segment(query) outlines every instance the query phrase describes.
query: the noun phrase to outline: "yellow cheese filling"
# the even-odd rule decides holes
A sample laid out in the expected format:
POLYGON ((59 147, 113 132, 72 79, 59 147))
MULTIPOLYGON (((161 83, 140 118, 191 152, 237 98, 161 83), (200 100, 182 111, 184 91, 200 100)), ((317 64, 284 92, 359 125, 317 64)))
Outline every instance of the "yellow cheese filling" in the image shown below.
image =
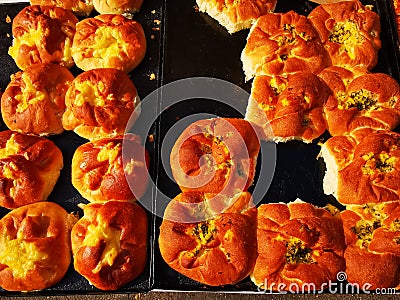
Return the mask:
POLYGON ((391 156, 387 153, 381 153, 377 155, 375 155, 372 153, 368 153, 363 156, 363 159, 367 161, 366 162, 362 167, 362 171, 364 175, 371 175, 375 174, 375 172, 385 173, 389 173, 395 170, 394 165, 396 161, 396 157, 392 156, 391 156))
POLYGON ((34 243, 28 242, 24 240, 22 235, 18 232, 16 239, 10 239, 7 237, 0 242, 0 264, 6 265, 11 269, 12 273, 15 278, 22 278, 26 277, 27 273, 35 268, 35 266, 38 262, 47 258, 47 254, 39 251, 34 243))
POLYGON ((349 109, 354 107, 361 111, 379 109, 378 102, 378 96, 370 91, 363 89, 359 89, 361 90, 351 92, 347 95, 346 93, 342 92, 336 93, 336 97, 338 101, 338 109, 349 109))
POLYGON ((9 139, 8 139, 6 143, 5 148, 0 149, 0 159, 2 159, 8 157, 12 155, 18 154, 20 151, 21 150, 19 145, 15 142, 15 136, 13 133, 9 139))
POLYGON ((360 45, 364 39, 360 32, 359 28, 358 28, 357 24, 350 20, 343 22, 337 22, 334 27, 329 37, 329 41, 342 45, 343 50, 348 54, 351 59, 355 59, 355 46, 360 45))
POLYGON ((307 247, 305 243, 301 240, 297 238, 293 237, 290 237, 288 241, 286 239, 285 242, 286 250, 285 259, 287 264, 310 264, 314 262, 313 257, 312 259, 313 251, 311 248, 307 247))
POLYGON ((87 228, 87 232, 83 242, 83 246, 95 247, 99 245, 103 241, 106 245, 103 251, 101 259, 97 265, 92 271, 94 273, 98 273, 105 265, 112 266, 120 251, 121 250, 120 245, 121 231, 117 229, 113 228, 103 221, 99 214, 96 219, 98 225, 90 224, 87 228))
POLYGON ((15 96, 15 100, 19 102, 16 109, 17 112, 20 113, 24 112, 29 106, 37 103, 45 99, 45 94, 42 92, 37 90, 36 88, 32 82, 29 76, 24 73, 22 75, 22 80, 24 84, 21 89, 21 93, 20 93, 15 96))
POLYGON ((121 148, 122 148, 121 144, 108 143, 105 147, 102 147, 97 156, 97 160, 100 162, 107 161, 107 160, 111 163, 115 161, 117 159, 121 152, 121 148))
POLYGON ((18 57, 19 53, 19 48, 23 45, 25 45, 29 47, 32 47, 36 45, 36 43, 40 43, 42 35, 43 35, 43 29, 40 22, 39 24, 38 22, 38 28, 36 29, 31 29, 23 34, 22 36, 13 40, 13 44, 9 49, 9 55, 13 57, 14 60, 18 57))
POLYGON ((122 35, 118 28, 115 28, 104 26, 97 28, 95 35, 95 47, 93 51, 93 56, 95 57, 104 58, 119 57, 121 52, 127 53, 127 45, 126 41, 122 37, 122 35))
POLYGON ((75 88, 78 92, 75 99, 74 104, 81 107, 84 103, 88 103, 92 106, 104 106, 106 103, 106 101, 111 101, 114 99, 114 95, 111 93, 107 93, 107 96, 105 96, 105 86, 103 82, 99 80, 95 85, 90 81, 79 82, 75 83, 75 88))

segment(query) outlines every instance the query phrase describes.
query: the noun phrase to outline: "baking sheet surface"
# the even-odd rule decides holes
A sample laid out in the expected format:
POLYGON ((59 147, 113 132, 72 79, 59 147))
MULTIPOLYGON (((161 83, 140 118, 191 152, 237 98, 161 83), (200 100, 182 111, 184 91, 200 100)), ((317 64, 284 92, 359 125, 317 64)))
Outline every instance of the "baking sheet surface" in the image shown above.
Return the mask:
MULTIPOLYGON (((139 66, 129 74, 138 91, 139 97, 143 99, 160 85, 159 71, 161 63, 163 5, 163 0, 145 1, 140 11, 133 18, 141 23, 147 37, 147 50, 145 58, 139 66)), ((71 160, 76 147, 88 141, 71 132, 66 132, 49 138, 62 150, 64 161, 64 167, 61 172, 60 177, 48 200, 58 203, 70 212, 78 212, 82 217, 82 210, 77 207, 78 203, 88 203, 71 184, 71 160)), ((23 8, 29 3, 19 3, 17 4, 0 4, 0 90, 4 91, 10 80, 10 75, 19 71, 13 60, 7 53, 12 43, 11 23, 9 21, 23 8)), ((104 293, 91 285, 73 269, 72 263, 67 273, 59 283, 45 290, 34 293, 28 295, 49 295, 99 293, 104 293)), ((151 275, 151 259, 153 251, 152 247, 153 215, 148 211, 149 222, 148 255, 147 264, 144 272, 137 278, 122 288, 117 292, 146 292, 150 290, 152 282, 151 275)), ((154 165, 155 142, 149 140, 147 135, 156 134, 156 126, 153 126, 147 134, 140 134, 145 144, 151 158, 151 165, 150 170, 151 176, 156 176, 154 165)), ((149 202, 153 203, 154 192, 150 187, 144 197, 149 202)), ((83 71, 74 66, 71 70, 75 76, 83 71)), ((17 295, 20 294, 0 290, 0 295, 17 295)), ((0 217, 7 213, 8 209, 0 208, 0 217)), ((7 128, 0 119, 0 131, 7 128)), ((98 13, 93 12, 90 16, 94 16, 98 13)))
MULTIPOLYGON (((198 12, 195 1, 167 0, 166 7, 165 40, 162 83, 167 84, 181 79, 200 76, 223 79, 236 85, 249 93, 251 88, 251 83, 245 81, 240 55, 245 45, 249 29, 230 35, 227 31, 208 15, 198 12)), ((309 145, 296 141, 276 145, 276 166, 271 183, 262 199, 254 199, 260 203, 291 202, 298 198, 319 206, 324 206, 328 203, 341 207, 333 197, 324 195, 322 185, 325 168, 324 163, 317 158, 320 148, 318 142, 327 140, 330 136, 326 133, 309 145)), ((247 99, 242 97, 232 98, 230 106, 206 99, 194 99, 178 103, 170 107, 168 102, 167 108, 161 116, 161 142, 172 145, 170 128, 193 114, 201 114, 205 113, 222 117, 243 117, 247 104, 247 99)), ((378 67, 371 71, 387 73, 399 81, 399 53, 397 33, 389 0, 366 0, 363 4, 372 4, 381 17, 382 34, 381 32, 382 48, 379 53, 378 67)), ((155 258, 154 287, 161 290, 188 290, 238 292, 257 292, 257 287, 247 278, 235 285, 220 287, 209 287, 189 279, 171 269, 163 260, 156 241, 155 247, 155 258)), ((318 5, 308 1, 296 1, 278 0, 275 12, 285 12, 293 10, 305 16, 318 5)), ((181 191, 168 175, 168 165, 159 168, 158 187, 161 193, 173 198, 181 191)), ((255 185, 257 185, 257 176, 260 172, 261 158, 263 167, 267 167, 274 158, 269 149, 274 148, 270 143, 263 142, 261 146, 265 155, 259 158, 255 185)), ((162 219, 157 216, 155 237, 158 237, 162 219)), ((156 201, 159 212, 165 208, 165 202, 156 201)), ((170 101, 163 96, 163 101, 170 101)))

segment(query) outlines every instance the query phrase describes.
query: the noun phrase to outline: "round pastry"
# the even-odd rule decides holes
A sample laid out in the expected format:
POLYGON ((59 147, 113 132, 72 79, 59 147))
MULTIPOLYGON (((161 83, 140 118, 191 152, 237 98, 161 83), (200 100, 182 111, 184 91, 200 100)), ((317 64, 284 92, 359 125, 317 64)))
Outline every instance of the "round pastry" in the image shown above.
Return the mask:
POLYGON ((146 38, 142 27, 138 22, 128 19, 121 15, 106 14, 104 15, 99 15, 93 18, 88 18, 81 21, 77 24, 76 33, 73 40, 72 49, 72 55, 75 62, 78 67, 85 71, 97 68, 113 68, 121 70, 128 73, 138 66, 143 59, 146 52, 146 38))
POLYGON ((214 119, 200 120, 189 125, 178 138, 172 149, 170 157, 170 162, 173 176, 182 191, 195 191, 218 194, 233 195, 239 192, 247 190, 252 183, 255 175, 255 167, 260 146, 258 138, 251 124, 243 119, 215 118, 214 119))
POLYGON ((276 142, 284 142, 295 139, 309 143, 320 136, 326 130, 326 124, 323 114, 323 108, 331 92, 327 85, 314 74, 306 72, 297 72, 286 77, 278 76, 274 77, 266 76, 256 76, 253 82, 245 119, 253 123, 262 128, 263 135, 262 138, 268 140, 272 140, 276 142))
POLYGON ((62 121, 63 125, 66 130, 72 130, 80 136, 91 140, 96 138, 117 136, 125 132, 128 121, 133 113, 138 115, 139 111, 136 107, 140 101, 135 86, 128 76, 122 71, 114 69, 105 69, 101 68, 84 72, 77 76, 72 83, 66 94, 65 100, 66 110, 63 116, 62 121))
POLYGON ((31 5, 53 6, 55 6, 63 8, 67 10, 71 10, 75 15, 80 15, 87 16, 92 12, 93 8, 93 0, 65 0, 61 1, 57 0, 30 0, 31 5))
POLYGON ((324 4, 317 7, 310 13, 308 17, 318 32, 323 43, 332 61, 332 64, 338 66, 361 66, 369 70, 376 66, 378 59, 378 51, 381 47, 380 32, 380 19, 378 14, 370 10, 369 6, 363 6, 359 0, 347 1, 329 4, 324 4))
POLYGON ((148 222, 146 212, 138 204, 124 201, 109 201, 104 203, 93 203, 84 206, 84 215, 74 226, 71 233, 71 241, 74 260, 74 267, 76 271, 87 279, 91 284, 100 289, 105 290, 115 290, 119 288, 138 277, 143 271, 146 265, 147 257, 147 242, 148 222))
POLYGON ((77 220, 75 216, 66 212, 61 206, 51 202, 39 202, 21 207, 10 212, 0 220, 0 286, 4 289, 10 291, 31 291, 45 289, 55 284, 61 280, 68 269, 71 259, 70 236, 71 228, 77 220))
POLYGON ((385 129, 392 130, 400 124, 400 87, 396 80, 387 74, 381 73, 364 73, 359 70, 350 71, 346 69, 338 67, 331 67, 324 70, 320 73, 320 77, 326 82, 333 92, 332 96, 330 96, 324 108, 328 129, 331 135, 342 135, 347 134, 358 128, 368 127, 374 129, 385 129))
POLYGON ((84 198, 92 202, 101 202, 111 200, 124 200, 131 201, 141 198, 147 189, 148 180, 148 167, 149 161, 147 152, 141 144, 141 140, 139 136, 130 134, 123 137, 105 138, 93 141, 82 145, 77 148, 72 159, 72 184, 84 198), (122 150, 123 146, 125 152, 123 157, 122 150))
POLYGON ((262 204, 258 209, 257 241, 258 247, 258 255, 254 269, 251 275, 251 279, 259 288, 267 290, 289 290, 292 283, 305 291, 327 289, 330 283, 335 282, 337 273, 345 270, 345 261, 343 257, 345 246, 342 224, 340 218, 334 216, 325 209, 316 207, 311 204, 300 201, 296 201, 288 204, 262 204))
POLYGON ((129 17, 133 14, 139 11, 141 6, 143 2, 143 0, 112 0, 108 1, 98 0, 93 0, 93 2, 95 10, 101 14, 122 14, 129 17))
POLYGON ((300 15, 293 11, 285 13, 271 13, 261 16, 252 27, 248 36, 246 45, 241 55, 246 81, 257 75, 285 75, 296 72, 303 71, 314 73, 318 73, 324 68, 330 65, 330 60, 324 47, 321 42, 318 34, 308 19, 304 16, 300 15))
MULTIPOLYGON (((186 276, 201 283, 213 286, 218 286, 236 283, 248 276, 252 269, 256 258, 256 207, 243 210, 237 208, 229 212, 219 214, 215 217, 199 222, 184 223, 170 220, 165 217, 160 227, 159 244, 161 254, 166 263, 173 269, 186 276)), ((175 206, 174 211, 178 206, 174 203, 178 201, 187 204, 204 202, 204 198, 201 193, 193 192, 181 194, 169 203, 175 206)), ((188 210, 181 210, 182 219, 187 220, 193 217, 188 210)), ((247 201, 252 198, 250 196, 246 196, 247 201)), ((170 210, 167 205, 166 212, 170 210)))
POLYGON ((63 160, 62 153, 53 142, 41 137, 26 135, 10 131, 2 131, 0 134, 0 206, 11 209, 32 203, 46 200, 53 189, 63 166, 63 160))
POLYGON ((19 132, 40 135, 45 135, 58 134, 64 131, 62 124, 62 116, 65 110, 65 95, 70 85, 74 78, 68 69, 59 65, 38 63, 28 68, 13 75, 10 82, 1 98, 1 111, 3 119, 8 128, 19 132))
POLYGON ((228 30, 229 33, 233 33, 241 30, 250 28, 253 23, 261 16, 273 11, 276 5, 277 0, 247 0, 237 1, 231 0, 227 1, 223 0, 196 0, 199 10, 208 14, 228 30))
POLYGON ((379 288, 399 287, 400 281, 400 205, 398 201, 379 204, 353 205, 347 206, 347 210, 341 212, 347 247, 345 251, 347 281, 360 286, 367 284, 371 290, 379 288))
POLYGON ((9 49, 9 53, 15 61, 18 67, 23 70, 32 65, 38 63, 55 63, 69 68, 73 66, 74 62, 71 53, 71 48, 73 39, 75 32, 75 27, 78 20, 73 13, 62 8, 47 6, 32 5, 28 6, 21 10, 13 20, 12 26, 13 44, 9 49))
POLYGON ((377 131, 360 138, 355 134, 343 136, 336 136, 329 139, 321 148, 321 156, 324 160, 326 165, 326 171, 323 186, 325 195, 333 194, 341 204, 355 204, 378 203, 390 201, 400 200, 399 180, 400 174, 400 134, 388 131, 377 131))

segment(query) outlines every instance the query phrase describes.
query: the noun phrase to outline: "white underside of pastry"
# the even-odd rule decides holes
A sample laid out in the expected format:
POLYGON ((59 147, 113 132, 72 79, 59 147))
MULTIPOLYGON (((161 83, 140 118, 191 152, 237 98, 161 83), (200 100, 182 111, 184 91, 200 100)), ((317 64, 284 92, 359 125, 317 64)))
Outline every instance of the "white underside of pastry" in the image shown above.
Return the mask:
POLYGON ((322 146, 321 151, 319 157, 323 158, 324 162, 325 162, 326 168, 325 175, 323 181, 323 189, 325 194, 328 195, 332 195, 336 197, 337 193, 338 183, 338 177, 339 173, 338 166, 333 155, 330 153, 326 146, 322 146))

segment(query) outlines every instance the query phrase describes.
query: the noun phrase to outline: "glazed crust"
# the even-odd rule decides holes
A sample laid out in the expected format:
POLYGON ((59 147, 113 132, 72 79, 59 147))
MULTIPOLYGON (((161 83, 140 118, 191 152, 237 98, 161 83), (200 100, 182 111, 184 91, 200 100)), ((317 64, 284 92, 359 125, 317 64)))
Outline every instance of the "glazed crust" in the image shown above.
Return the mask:
POLYGON ((358 284, 361 286, 367 283, 372 285, 370 289, 394 287, 398 287, 400 280, 399 272, 400 268, 400 229, 399 225, 400 215, 400 204, 396 201, 376 205, 370 204, 361 206, 359 205, 349 206, 347 210, 341 212, 346 240, 347 247, 345 253, 347 278, 349 282, 358 284))
POLYGON ((91 12, 93 9, 93 1, 91 0, 65 0, 61 1, 55 0, 30 0, 31 5, 51 6, 55 6, 60 7, 64 9, 72 11, 75 15, 79 15, 88 16, 91 12))
POLYGON ((252 27, 247 38, 247 43, 242 53, 241 58, 247 81, 257 75, 285 75, 296 72, 303 71, 311 72, 315 74, 331 64, 329 57, 321 42, 318 34, 313 27, 311 23, 306 17, 292 11, 285 13, 271 13, 260 17, 252 27))
POLYGON ((337 273, 345 270, 345 262, 343 255, 345 244, 341 219, 333 216, 326 210, 304 202, 296 202, 288 204, 264 204, 258 207, 258 223, 257 232, 258 254, 254 270, 251 275, 252 281, 261 288, 275 291, 280 283, 287 291, 291 283, 295 283, 301 288, 303 284, 308 283, 302 287, 306 289, 312 289, 312 283, 318 291, 323 287, 327 288, 329 281, 335 282, 337 273))
POLYGON ((82 145, 77 148, 72 159, 72 184, 84 198, 92 202, 102 202, 112 200, 121 200, 132 201, 141 198, 146 191, 149 178, 148 172, 149 158, 148 153, 141 144, 140 137, 131 134, 124 137, 106 138, 93 141, 82 145), (121 153, 124 146, 125 156, 121 153))
POLYGON ((233 119, 213 118, 215 119, 199 120, 189 125, 178 138, 171 151, 170 160, 173 177, 183 192, 190 191, 196 191, 208 193, 220 193, 226 195, 232 195, 238 192, 245 191, 252 184, 255 174, 255 167, 260 146, 258 138, 251 124, 243 119, 233 119))
POLYGON ((74 216, 69 214, 60 206, 51 202, 40 202, 21 207, 12 211, 2 218, 0 222, 0 242, 3 247, 0 247, 0 285, 3 289, 11 291, 28 291, 44 289, 53 285, 62 279, 68 269, 71 259, 70 236, 71 229, 76 220, 74 216))
POLYGON ((318 32, 331 58, 333 65, 340 66, 361 66, 369 70, 376 66, 378 59, 378 51, 381 47, 380 32, 381 28, 379 15, 361 4, 358 0, 354 1, 347 1, 321 5, 317 7, 310 13, 308 17, 318 32))
POLYGON ((146 265, 147 259, 147 236, 148 228, 147 215, 143 208, 135 203, 120 201, 109 201, 102 204, 98 203, 87 204, 84 208, 84 215, 75 225, 72 230, 71 235, 72 249, 74 257, 74 264, 75 270, 83 276, 92 284, 96 287, 103 290, 115 290, 119 288, 138 277, 143 271, 146 265))
POLYGON ((45 64, 39 63, 27 68, 24 72, 19 72, 13 75, 1 99, 1 111, 3 119, 9 129, 29 134, 44 135, 58 134, 64 131, 62 124, 62 116, 65 110, 65 95, 70 85, 74 78, 70 71, 64 67, 53 64, 45 64))
MULTIPOLYGON (((256 211, 255 207, 243 210, 237 208, 225 213, 220 214, 213 218, 200 222, 185 223, 170 221, 165 217, 160 227, 159 244, 162 257, 171 268, 192 279, 207 285, 218 286, 236 283, 248 276, 254 265, 256 254, 256 211)), ((204 201, 204 196, 200 193, 191 192, 180 194, 171 202, 177 209, 176 201, 192 204, 204 201)), ((184 220, 191 219, 193 215, 184 215, 190 211, 183 210, 179 212, 184 220)), ((167 205, 166 211, 170 210, 167 205)))
POLYGON ((65 100, 66 110, 63 116, 62 122, 65 130, 73 130, 79 135, 90 140, 95 138, 110 137, 124 134, 127 125, 130 118, 138 115, 138 110, 135 111, 139 99, 135 85, 125 73, 119 70, 107 68, 101 68, 83 72, 75 78, 67 92, 65 100))
POLYGON ((101 14, 123 14, 128 16, 139 11, 143 2, 143 0, 113 0, 109 1, 97 0, 93 0, 93 2, 95 10, 101 14))
POLYGON ((400 200, 400 192, 398 188, 400 155, 400 134, 388 131, 377 131, 367 135, 360 140, 358 137, 346 136, 338 136, 330 138, 324 145, 334 159, 338 169, 338 179, 336 195, 337 200, 343 204, 355 204, 378 203, 397 200, 400 200))
POLYGON ((10 131, 4 131, 0 133, 0 205, 7 208, 11 209, 32 203, 46 200, 53 188, 58 178, 63 165, 63 160, 62 153, 53 142, 41 137, 26 135, 10 131))
POLYGON ((277 0, 244 0, 240 1, 228 0, 197 0, 196 2, 201 12, 207 13, 221 24, 226 27, 229 33, 233 33, 245 29, 250 28, 253 23, 261 16, 274 10, 276 5, 277 0))
POLYGON ((284 141, 293 139, 297 139, 309 142, 317 138, 325 131, 326 127, 323 112, 323 108, 331 92, 327 85, 314 74, 305 72, 298 72, 285 77, 258 76, 254 79, 246 113, 246 119, 262 128, 263 138, 267 140, 284 141))
POLYGON ((396 80, 387 74, 381 73, 364 73, 358 69, 352 71, 338 67, 331 67, 322 71, 319 75, 328 85, 334 93, 328 100, 324 109, 326 117, 328 129, 331 135, 344 135, 360 128, 382 129, 393 130, 400 124, 400 87, 396 80))
POLYGON ((97 68, 113 68, 121 70, 128 73, 138 66, 143 59, 146 52, 146 38, 142 27, 138 22, 128 19, 121 15, 109 14, 105 14, 90 18, 84 19, 77 24, 76 33, 73 40, 72 49, 72 55, 77 66, 81 69, 85 71, 97 68))
POLYGON ((31 5, 21 10, 13 20, 12 27, 12 33, 14 38, 13 45, 9 50, 9 54, 13 57, 18 67, 23 70, 32 65, 38 63, 55 63, 69 68, 73 66, 74 62, 70 52, 73 39, 75 32, 75 27, 79 20, 69 11, 58 7, 31 5))

